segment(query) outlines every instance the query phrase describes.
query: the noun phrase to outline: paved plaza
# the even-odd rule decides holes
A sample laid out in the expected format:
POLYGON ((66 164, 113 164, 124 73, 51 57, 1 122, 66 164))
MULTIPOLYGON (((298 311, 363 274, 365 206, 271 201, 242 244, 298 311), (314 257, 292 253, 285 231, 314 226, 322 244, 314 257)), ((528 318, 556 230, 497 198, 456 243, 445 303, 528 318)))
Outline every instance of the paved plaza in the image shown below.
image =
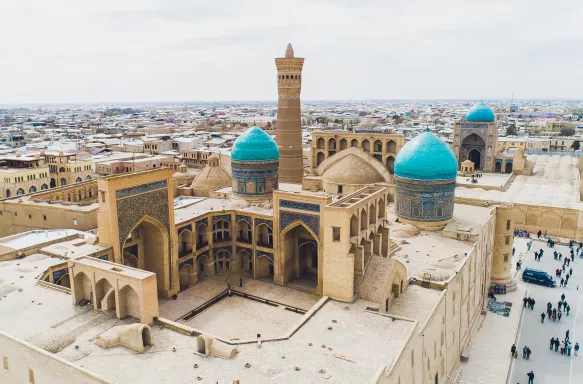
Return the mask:
MULTIPOLYGON (((533 310, 525 309, 523 315, 518 337, 517 347, 519 351, 519 357, 511 366, 510 384, 523 383, 528 383, 527 373, 531 370, 535 373, 535 384, 567 384, 583 382, 583 352, 574 357, 574 349, 571 357, 549 350, 551 337, 559 338, 564 341, 566 331, 570 329, 570 339, 573 343, 578 342, 583 345, 583 310, 580 311, 583 288, 583 260, 576 257, 575 262, 570 264, 574 272, 567 288, 556 287, 552 288, 521 282, 522 271, 518 272, 516 276, 520 283, 526 286, 528 290, 527 295, 535 299, 536 303, 533 310), (546 310, 546 306, 549 301, 555 308, 563 292, 571 308, 570 316, 565 316, 564 311, 562 321, 554 323, 547 319, 541 324, 541 313, 546 310), (522 358, 522 348, 526 345, 533 351, 529 361, 522 358), (577 285, 581 285, 578 292, 577 285)), ((553 255, 553 250, 547 247, 545 242, 535 240, 531 251, 527 252, 525 239, 515 238, 516 255, 513 260, 515 264, 518 258, 523 258, 523 268, 528 267, 546 271, 554 275, 556 269, 562 266, 562 261, 554 260, 553 255), (540 262, 534 260, 534 252, 544 248, 544 254, 540 262)), ((569 255, 569 247, 556 244, 555 249, 564 256, 569 255)), ((507 355, 510 356, 511 342, 507 347, 507 355)))

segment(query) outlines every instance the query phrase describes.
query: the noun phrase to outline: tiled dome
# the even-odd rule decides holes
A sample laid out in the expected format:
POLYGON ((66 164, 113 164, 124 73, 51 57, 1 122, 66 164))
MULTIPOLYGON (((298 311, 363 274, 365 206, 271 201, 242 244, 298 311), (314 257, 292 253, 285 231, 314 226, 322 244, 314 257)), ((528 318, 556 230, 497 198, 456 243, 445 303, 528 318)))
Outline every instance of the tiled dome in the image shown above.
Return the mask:
POLYGON ((466 114, 466 120, 474 122, 495 122, 495 115, 493 110, 487 105, 481 101, 471 107, 466 114))
POLYGON ((232 148, 231 156, 232 160, 245 162, 250 161, 264 161, 279 160, 279 150, 275 141, 272 137, 263 130, 255 126, 246 131, 237 138, 232 148))
POLYGON ((457 161, 453 152, 450 147, 435 135, 429 132, 424 132, 407 143, 399 152, 395 160, 395 175, 403 178, 423 180, 434 180, 455 179, 457 174, 457 161))

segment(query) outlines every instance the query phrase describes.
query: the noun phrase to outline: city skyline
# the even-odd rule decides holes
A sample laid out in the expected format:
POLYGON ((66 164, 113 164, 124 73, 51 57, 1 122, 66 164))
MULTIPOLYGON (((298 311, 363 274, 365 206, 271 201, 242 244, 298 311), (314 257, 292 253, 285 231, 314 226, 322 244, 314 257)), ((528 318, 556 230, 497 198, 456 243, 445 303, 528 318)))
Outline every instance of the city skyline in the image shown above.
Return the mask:
POLYGON ((583 13, 583 6, 575 1, 561 0, 551 4, 529 1, 475 3, 448 0, 448 6, 427 1, 393 4, 372 0, 353 4, 347 1, 299 1, 288 7, 268 2, 223 1, 213 5, 183 1, 164 2, 106 1, 95 4, 78 4, 69 0, 54 0, 47 4, 30 1, 8 1, 0 17, 0 34, 11 37, 0 42, 3 59, 3 91, 0 95, 0 104, 126 103, 215 101, 219 102, 277 100, 275 57, 283 56, 287 43, 292 42, 297 55, 306 58, 302 96, 305 101, 378 100, 444 100, 509 99, 514 91, 519 99, 577 99, 581 97, 577 90, 583 88, 583 78, 575 75, 583 54, 574 48, 583 41, 583 31, 576 25, 583 13))

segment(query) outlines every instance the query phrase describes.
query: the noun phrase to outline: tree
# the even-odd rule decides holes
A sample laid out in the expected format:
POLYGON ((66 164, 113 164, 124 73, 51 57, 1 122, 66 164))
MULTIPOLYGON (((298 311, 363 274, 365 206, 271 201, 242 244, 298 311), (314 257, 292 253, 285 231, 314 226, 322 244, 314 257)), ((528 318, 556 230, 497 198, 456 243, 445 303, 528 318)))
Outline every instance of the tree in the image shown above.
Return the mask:
POLYGON ((570 127, 561 127, 560 132, 562 136, 573 136, 575 133, 575 129, 570 127))
POLYGON ((580 149, 580 142, 577 140, 572 143, 571 148, 575 150, 575 151, 580 149))
POLYGON ((512 124, 513 125, 509 125, 506 130, 506 135, 509 136, 514 136, 518 134, 518 129, 517 131, 516 125, 512 124))

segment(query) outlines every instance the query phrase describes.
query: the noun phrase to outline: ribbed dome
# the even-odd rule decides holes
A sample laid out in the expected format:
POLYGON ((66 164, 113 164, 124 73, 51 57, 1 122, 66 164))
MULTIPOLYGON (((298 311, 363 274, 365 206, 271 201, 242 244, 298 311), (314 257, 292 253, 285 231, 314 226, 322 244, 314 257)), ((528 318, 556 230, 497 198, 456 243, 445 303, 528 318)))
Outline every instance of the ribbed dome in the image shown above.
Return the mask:
POLYGON ((424 180, 432 180, 455 179, 457 174, 457 161, 453 152, 450 147, 435 135, 429 132, 424 132, 405 144, 399 152, 395 160, 394 166, 396 176, 404 178, 424 180))
POLYGON ((495 122, 495 115, 493 110, 487 105, 481 101, 471 107, 466 114, 466 120, 474 122, 495 122))
POLYGON ((231 177, 223 168, 219 166, 218 160, 218 156, 214 155, 211 155, 208 160, 208 164, 196 177, 192 183, 191 187, 198 191, 211 191, 231 185, 231 177))
POLYGON ((371 184, 384 181, 383 177, 376 169, 361 158, 357 156, 352 155, 343 158, 332 165, 329 169, 325 171, 322 177, 324 181, 337 184, 371 184))
POLYGON ((237 138, 232 148, 231 156, 232 160, 239 161, 260 161, 279 160, 279 150, 275 141, 272 137, 263 130, 255 126, 246 131, 237 138))

